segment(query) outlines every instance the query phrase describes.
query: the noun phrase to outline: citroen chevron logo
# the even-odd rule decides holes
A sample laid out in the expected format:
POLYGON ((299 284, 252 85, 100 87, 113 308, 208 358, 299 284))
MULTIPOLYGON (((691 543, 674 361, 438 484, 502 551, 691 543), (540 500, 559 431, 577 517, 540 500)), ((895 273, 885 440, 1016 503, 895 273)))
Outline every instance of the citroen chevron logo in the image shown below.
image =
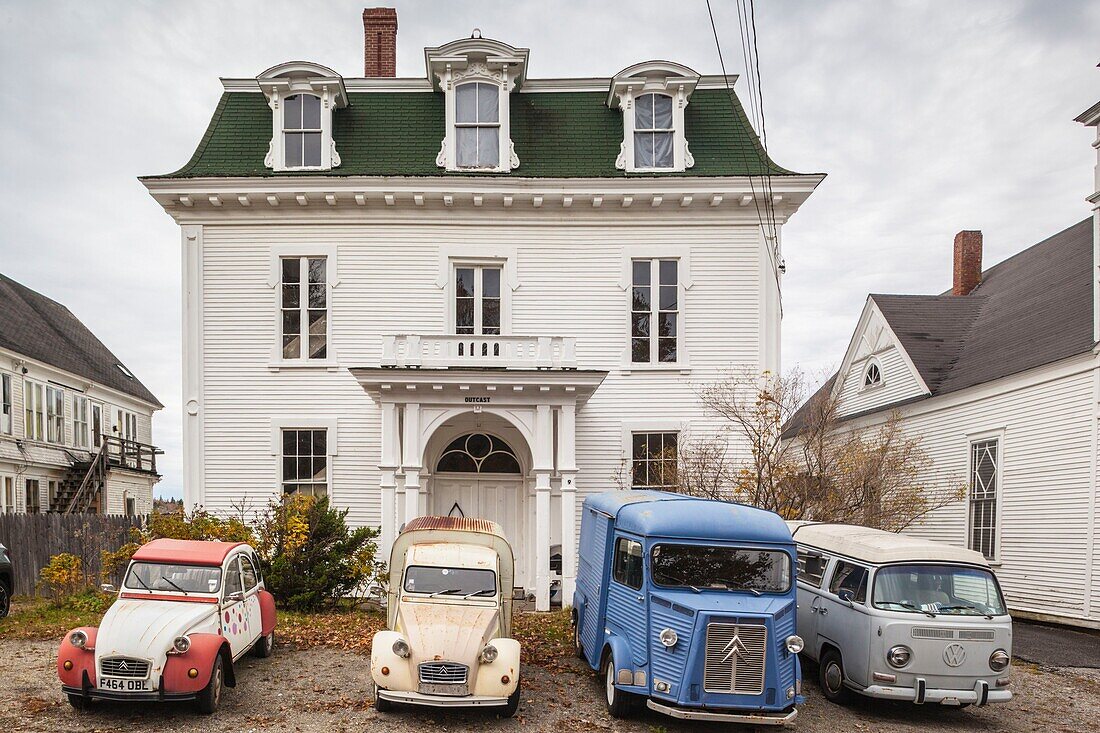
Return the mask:
POLYGON ((729 662, 735 656, 742 661, 747 653, 747 649, 736 633, 723 649, 724 655, 722 659, 723 662, 729 662))
POLYGON ((961 644, 950 644, 944 649, 943 658, 946 664, 951 667, 959 667, 966 660, 966 650, 961 644))

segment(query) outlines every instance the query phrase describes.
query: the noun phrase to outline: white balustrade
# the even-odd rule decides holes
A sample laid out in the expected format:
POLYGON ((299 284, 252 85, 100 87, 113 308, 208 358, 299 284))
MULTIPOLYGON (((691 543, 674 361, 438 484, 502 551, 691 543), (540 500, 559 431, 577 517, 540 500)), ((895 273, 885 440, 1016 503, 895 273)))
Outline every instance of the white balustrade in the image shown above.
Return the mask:
POLYGON ((381 365, 385 367, 419 368, 489 367, 513 369, 576 369, 575 337, 456 335, 401 335, 383 336, 381 365))

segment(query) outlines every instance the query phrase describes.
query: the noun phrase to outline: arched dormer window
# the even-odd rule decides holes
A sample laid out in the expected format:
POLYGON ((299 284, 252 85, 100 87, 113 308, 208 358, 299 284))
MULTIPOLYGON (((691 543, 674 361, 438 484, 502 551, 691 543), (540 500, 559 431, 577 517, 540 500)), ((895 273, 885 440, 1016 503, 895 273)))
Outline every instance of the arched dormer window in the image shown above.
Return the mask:
POLYGON ((461 436, 450 443, 441 456, 436 467, 436 472, 491 473, 504 473, 515 474, 521 472, 519 462, 512 448, 498 438, 482 433, 473 433, 461 436))
POLYGON ((634 144, 634 168, 639 169, 671 169, 674 165, 673 147, 675 130, 673 119, 673 98, 667 94, 650 93, 639 96, 635 101, 634 144))
POLYGON ((333 111, 347 105, 347 97, 342 78, 331 69, 309 62, 288 62, 268 69, 257 77, 257 82, 267 99, 273 115, 273 132, 264 164, 275 171, 297 171, 328 170, 339 166, 341 161, 333 137, 333 111))
POLYGON ((457 86, 455 97, 455 115, 457 168, 495 169, 499 166, 500 154, 500 121, 499 106, 500 86, 482 82, 469 82, 457 86))
POLYGON ((864 368, 862 386, 864 389, 878 386, 883 384, 881 368, 877 360, 871 359, 864 368))
POLYGON ((286 97, 283 106, 283 130, 284 160, 285 168, 316 168, 321 166, 322 152, 321 101, 318 96, 310 94, 296 94, 286 97))
POLYGON ((621 108, 623 115, 624 137, 615 163, 617 168, 628 172, 683 171, 695 165, 686 136, 684 110, 699 80, 699 75, 688 67, 668 61, 648 61, 629 67, 613 77, 607 100, 608 106, 621 108))

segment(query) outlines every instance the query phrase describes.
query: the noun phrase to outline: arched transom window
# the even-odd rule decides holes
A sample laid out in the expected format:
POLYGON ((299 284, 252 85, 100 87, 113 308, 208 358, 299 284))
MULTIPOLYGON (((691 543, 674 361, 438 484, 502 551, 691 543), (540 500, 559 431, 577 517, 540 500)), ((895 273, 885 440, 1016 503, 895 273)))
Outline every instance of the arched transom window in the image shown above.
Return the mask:
POLYGON ((482 433, 472 433, 460 437, 451 442, 444 451, 436 467, 436 472, 491 473, 520 473, 521 469, 515 453, 506 443, 498 438, 482 433))
POLYGON ((866 367, 864 373, 863 386, 864 388, 876 386, 882 383, 882 378, 881 369, 877 361, 872 360, 866 367))

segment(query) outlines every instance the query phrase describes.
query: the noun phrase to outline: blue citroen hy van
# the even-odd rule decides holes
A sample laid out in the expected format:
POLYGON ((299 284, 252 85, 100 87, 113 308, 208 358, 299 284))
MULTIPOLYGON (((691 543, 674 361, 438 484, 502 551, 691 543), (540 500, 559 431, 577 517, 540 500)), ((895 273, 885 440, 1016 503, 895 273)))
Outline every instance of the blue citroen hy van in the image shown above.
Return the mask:
POLYGON ((655 491, 620 491, 588 496, 583 504, 578 574, 573 609, 576 651, 604 680, 608 709, 613 716, 622 717, 643 698, 649 708, 679 718, 780 726, 793 720, 802 701, 798 653, 804 644, 796 634, 795 546, 786 524, 774 513, 742 505, 655 491))

